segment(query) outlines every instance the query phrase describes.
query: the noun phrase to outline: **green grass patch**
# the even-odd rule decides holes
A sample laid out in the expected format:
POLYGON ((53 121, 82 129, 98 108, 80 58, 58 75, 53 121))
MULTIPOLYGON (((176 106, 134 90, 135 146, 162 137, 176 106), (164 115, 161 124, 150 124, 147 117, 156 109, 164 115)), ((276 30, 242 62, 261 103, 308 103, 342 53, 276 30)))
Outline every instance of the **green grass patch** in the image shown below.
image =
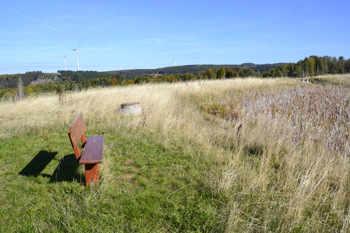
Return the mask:
MULTIPOLYGON (((202 182, 203 174, 207 168, 205 160, 200 156, 200 151, 186 148, 182 139, 173 135, 163 135, 155 131, 140 131, 127 129, 105 135, 105 145, 103 163, 100 169, 100 182, 93 187, 85 187, 81 184, 84 180, 84 167, 77 164, 65 128, 57 132, 39 132, 15 138, 10 138, 0 141, 0 161, 2 165, 0 169, 0 198, 1 202, 0 219, 1 232, 30 232, 34 231, 57 232, 121 232, 125 231, 138 232, 196 232, 200 231, 213 232, 224 231, 225 227, 222 210, 225 206, 225 197, 213 192, 202 182), (172 140, 165 140, 164 137, 172 137, 172 140)), ((87 132, 87 135, 96 135, 96 132, 87 132)))

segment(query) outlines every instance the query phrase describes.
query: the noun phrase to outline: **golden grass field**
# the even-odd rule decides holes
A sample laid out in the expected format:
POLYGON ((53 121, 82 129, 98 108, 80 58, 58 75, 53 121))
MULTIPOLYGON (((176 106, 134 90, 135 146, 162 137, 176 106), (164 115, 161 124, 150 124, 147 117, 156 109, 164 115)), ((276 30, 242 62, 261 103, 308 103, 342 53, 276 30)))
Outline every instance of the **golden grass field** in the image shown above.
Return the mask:
MULTIPOLYGON (((193 82, 169 84, 154 84, 138 85, 110 88, 99 88, 67 93, 65 101, 61 102, 56 94, 28 98, 17 102, 0 102, 0 140, 17 137, 35 132, 51 132, 69 125, 81 111, 89 130, 112 133, 126 126, 132 130, 149 132, 156 131, 161 132, 163 145, 178 138, 178 134, 185 139, 183 147, 198 148, 198 156, 211 163, 200 175, 202 181, 215 193, 220 193, 226 197, 225 207, 221 209, 221 221, 227 232, 327 232, 350 232, 350 170, 348 136, 350 132, 349 88, 344 84, 350 80, 350 76, 327 76, 326 79, 336 80, 333 86, 302 83, 294 79, 258 79, 252 78, 193 82), (141 117, 123 117, 116 114, 121 104, 128 102, 140 102, 143 113, 141 117)), ((106 166, 104 172, 107 178, 110 167, 106 166)), ((108 182, 113 182, 110 176, 108 182)))

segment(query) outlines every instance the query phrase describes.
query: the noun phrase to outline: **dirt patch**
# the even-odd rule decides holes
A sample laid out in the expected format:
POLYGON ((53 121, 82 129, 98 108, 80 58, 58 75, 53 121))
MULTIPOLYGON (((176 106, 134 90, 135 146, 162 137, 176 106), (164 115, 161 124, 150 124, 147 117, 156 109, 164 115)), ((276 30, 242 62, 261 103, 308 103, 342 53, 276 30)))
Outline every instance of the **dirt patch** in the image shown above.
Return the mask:
POLYGON ((136 177, 136 174, 130 173, 126 173, 128 174, 123 174, 122 176, 126 181, 134 186, 140 186, 134 182, 134 178, 136 177))
MULTIPOLYGON (((135 159, 131 158, 130 158, 125 161, 126 166, 121 166, 123 169, 133 169, 131 170, 135 172, 138 173, 141 171, 141 168, 137 168, 131 165, 135 162, 135 159)), ((122 176, 126 182, 127 182, 133 185, 134 186, 140 186, 134 182, 134 178, 136 177, 136 174, 134 173, 126 173, 122 175, 122 176)), ((125 172, 129 172, 127 171, 125 171, 125 172)), ((130 172, 130 170, 129 171, 130 172)))
POLYGON ((132 164, 135 160, 131 158, 130 158, 128 159, 127 159, 125 163, 128 165, 132 164))
POLYGON ((122 166, 122 168, 127 169, 131 168, 132 170, 136 172, 140 172, 141 170, 141 168, 137 168, 132 166, 122 166))
POLYGON ((122 166, 122 168, 127 169, 131 168, 132 170, 136 172, 140 172, 141 168, 137 168, 133 166, 131 166, 130 165, 133 164, 135 160, 131 158, 130 158, 128 159, 127 159, 125 163, 129 166, 122 166))
POLYGON ((126 174, 121 175, 128 181, 133 181, 133 180, 136 176, 136 174, 130 173, 126 174))

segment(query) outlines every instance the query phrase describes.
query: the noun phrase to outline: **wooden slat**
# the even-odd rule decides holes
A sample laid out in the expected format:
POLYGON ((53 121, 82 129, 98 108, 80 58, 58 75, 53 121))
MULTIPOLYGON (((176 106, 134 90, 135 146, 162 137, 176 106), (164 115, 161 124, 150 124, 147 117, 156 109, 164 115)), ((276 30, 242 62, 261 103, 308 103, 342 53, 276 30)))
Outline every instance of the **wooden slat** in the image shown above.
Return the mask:
POLYGON ((84 122, 82 113, 79 113, 79 114, 75 120, 69 125, 70 135, 73 147, 77 146, 78 143, 84 134, 86 130, 86 127, 84 122))
POLYGON ((81 164, 93 164, 102 163, 103 146, 104 140, 104 135, 99 135, 101 136, 89 136, 87 140, 81 158, 79 162, 81 164))

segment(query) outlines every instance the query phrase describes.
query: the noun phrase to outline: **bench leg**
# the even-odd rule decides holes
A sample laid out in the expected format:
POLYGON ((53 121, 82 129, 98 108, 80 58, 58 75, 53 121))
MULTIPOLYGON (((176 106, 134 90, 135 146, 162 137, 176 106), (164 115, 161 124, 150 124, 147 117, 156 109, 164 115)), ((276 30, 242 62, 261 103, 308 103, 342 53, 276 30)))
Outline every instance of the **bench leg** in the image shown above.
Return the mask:
POLYGON ((86 186, 89 186, 91 184, 93 185, 99 181, 99 168, 98 164, 85 164, 85 174, 86 186))

